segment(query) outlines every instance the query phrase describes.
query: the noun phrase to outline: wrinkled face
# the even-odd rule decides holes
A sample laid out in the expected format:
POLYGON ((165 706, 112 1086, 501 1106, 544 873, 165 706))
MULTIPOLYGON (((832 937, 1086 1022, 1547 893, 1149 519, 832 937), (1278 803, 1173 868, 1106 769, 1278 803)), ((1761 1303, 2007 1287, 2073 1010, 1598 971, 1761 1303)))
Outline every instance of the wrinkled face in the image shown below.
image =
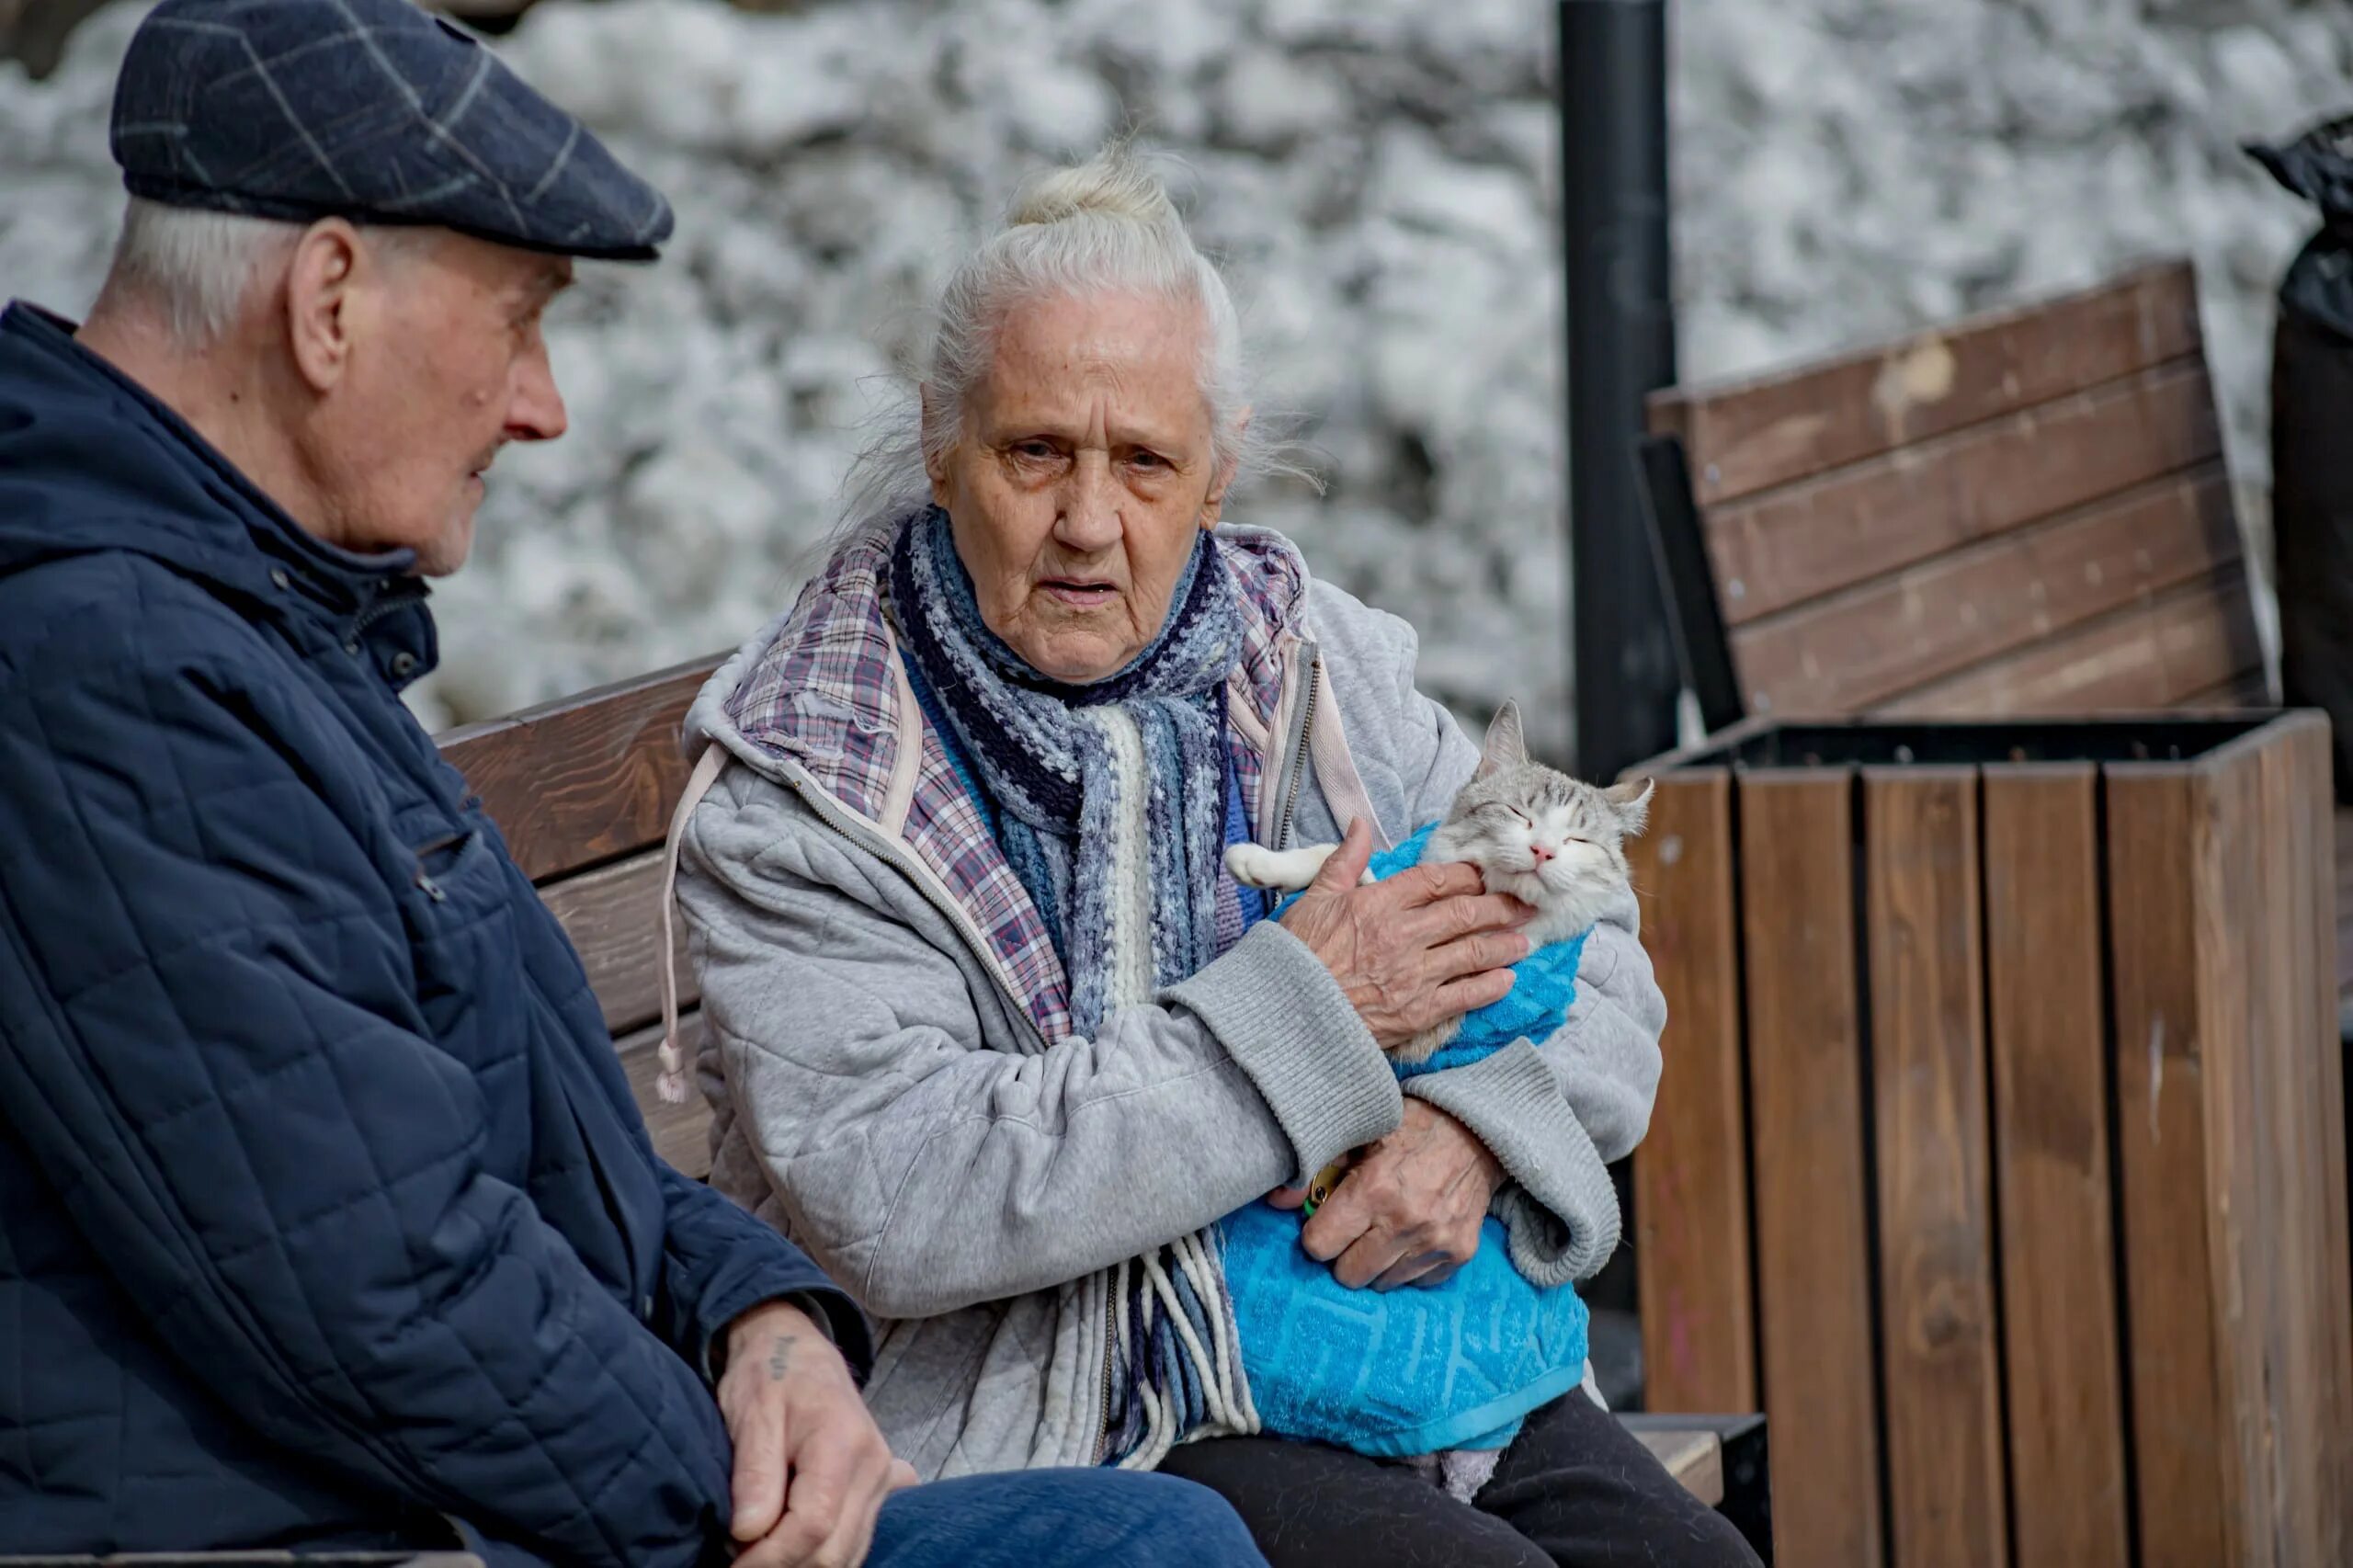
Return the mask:
POLYGON ((930 466, 934 499, 949 513, 957 551, 972 580, 983 621, 1042 676, 1071 684, 1093 683, 1120 672, 1159 631, 1198 531, 1214 527, 1228 478, 1213 462, 1211 415, 1199 386, 1202 316, 1197 306, 1154 296, 1116 293, 1041 300, 1012 307, 999 325, 992 368, 967 394, 952 447, 930 466))
POLYGON ((471 548, 475 513, 485 494, 484 473, 507 441, 554 439, 567 426, 540 331, 542 312, 571 278, 571 262, 445 233, 371 270, 369 286, 350 294, 349 364, 320 408, 309 445, 337 538, 358 551, 415 550, 422 574, 445 575, 461 565, 471 548))

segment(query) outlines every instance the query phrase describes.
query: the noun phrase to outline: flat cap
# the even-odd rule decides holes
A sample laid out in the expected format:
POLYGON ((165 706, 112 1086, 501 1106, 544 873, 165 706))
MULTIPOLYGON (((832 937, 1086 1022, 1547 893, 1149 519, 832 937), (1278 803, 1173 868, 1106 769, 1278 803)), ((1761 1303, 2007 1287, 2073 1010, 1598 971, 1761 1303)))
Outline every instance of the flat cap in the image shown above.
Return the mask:
POLYGON ((534 250, 608 260, 651 260, 674 226, 670 206, 655 188, 629 171, 578 121, 529 86, 469 34, 403 0, 163 0, 138 27, 117 83, 109 140, 130 192, 162 203, 302 222, 324 217, 448 227, 480 238, 534 250))

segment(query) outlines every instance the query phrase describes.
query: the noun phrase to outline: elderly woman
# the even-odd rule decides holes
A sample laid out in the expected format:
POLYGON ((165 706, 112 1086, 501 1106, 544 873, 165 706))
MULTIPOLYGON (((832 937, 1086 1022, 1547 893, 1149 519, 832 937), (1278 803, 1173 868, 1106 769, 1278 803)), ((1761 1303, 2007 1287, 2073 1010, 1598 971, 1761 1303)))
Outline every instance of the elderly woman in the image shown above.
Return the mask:
POLYGON ((1068 1463, 1155 1467, 1205 1483, 1233 1501, 1273 1562, 1507 1564, 1754 1561, 1583 1391, 1532 1415, 1472 1506, 1404 1467, 1261 1434, 1235 1358, 1215 1225, 1222 1216, 1357 1149, 1361 1159, 1302 1235, 1344 1285, 1382 1290, 1439 1280, 1472 1254, 1490 1210, 1509 1225, 1514 1252, 1558 1282, 1591 1275, 1614 1249, 1620 1221, 1605 1163, 1630 1151, 1648 1120, 1664 1012, 1627 902, 1587 940, 1569 1020, 1556 1037, 1400 1085, 1382 1051, 1507 991, 1526 911, 1456 866, 1354 886, 1369 850, 1442 814, 1479 758, 1448 714, 1415 689, 1413 631, 1312 577, 1286 540, 1219 523, 1228 487, 1258 459, 1242 388, 1235 309, 1154 179, 1118 153, 1039 182, 946 287, 919 416, 800 602, 716 675, 688 722, 707 753, 676 837, 706 1029, 699 1066, 717 1109, 714 1182, 804 1245, 884 1324, 868 1401, 892 1446, 925 1476, 1068 1463), (1222 869, 1225 846, 1339 839, 1348 846, 1279 921, 1222 869))

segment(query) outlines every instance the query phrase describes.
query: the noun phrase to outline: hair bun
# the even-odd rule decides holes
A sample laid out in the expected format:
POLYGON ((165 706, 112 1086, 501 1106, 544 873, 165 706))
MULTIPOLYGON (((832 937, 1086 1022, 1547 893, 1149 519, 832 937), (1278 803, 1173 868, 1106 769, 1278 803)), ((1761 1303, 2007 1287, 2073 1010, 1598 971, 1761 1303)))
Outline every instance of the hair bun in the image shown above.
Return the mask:
POLYGON ((1054 170, 1026 184, 1008 210, 1007 228, 1051 224, 1090 214, 1154 226, 1181 223, 1180 217, 1165 187, 1125 145, 1113 144, 1082 165, 1054 170))

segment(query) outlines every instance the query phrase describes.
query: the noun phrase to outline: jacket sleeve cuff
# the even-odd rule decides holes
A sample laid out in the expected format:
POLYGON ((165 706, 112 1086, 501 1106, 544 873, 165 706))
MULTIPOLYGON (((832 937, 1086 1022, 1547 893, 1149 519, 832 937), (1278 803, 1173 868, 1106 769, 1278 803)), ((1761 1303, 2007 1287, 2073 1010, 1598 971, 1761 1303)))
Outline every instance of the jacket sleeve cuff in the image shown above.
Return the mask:
POLYGON ((1293 1148, 1302 1184, 1334 1158, 1395 1131, 1402 1118, 1402 1098, 1394 1072, 1335 979, 1306 946, 1273 920, 1255 925, 1230 951, 1161 995, 1162 1003, 1184 1007, 1199 1017, 1248 1075, 1293 1148))
POLYGON ((1608 1259, 1620 1240, 1620 1213, 1610 1173, 1534 1045, 1523 1039, 1472 1064, 1415 1076, 1404 1090, 1461 1121, 1490 1149, 1511 1180, 1495 1194, 1491 1211, 1508 1228, 1512 1263, 1532 1283, 1543 1289, 1593 1277, 1608 1259))
POLYGON ((710 1335, 695 1359, 706 1380, 714 1387, 725 1369, 725 1340, 737 1317, 770 1301, 781 1301, 799 1309, 823 1330, 846 1360, 856 1381, 862 1387, 871 1369, 873 1355, 871 1327, 852 1298, 819 1275, 813 1284, 797 1270, 784 1270, 778 1275, 748 1281, 740 1301, 723 1301, 706 1304, 711 1309, 710 1335))

